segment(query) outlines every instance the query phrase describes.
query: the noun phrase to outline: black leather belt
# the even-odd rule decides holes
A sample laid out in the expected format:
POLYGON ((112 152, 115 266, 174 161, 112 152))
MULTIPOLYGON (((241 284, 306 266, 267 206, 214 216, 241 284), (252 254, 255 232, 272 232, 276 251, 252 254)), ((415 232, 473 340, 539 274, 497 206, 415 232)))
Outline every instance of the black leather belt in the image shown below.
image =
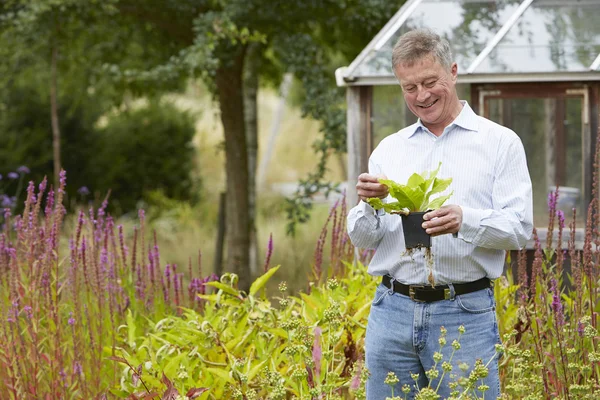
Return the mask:
MULTIPOLYGON (((441 285, 433 287, 429 285, 406 285, 394 280, 392 289, 392 278, 387 275, 382 278, 383 285, 397 293, 409 296, 412 300, 420 302, 430 302, 443 300, 447 300, 451 298, 451 292, 448 285, 441 285)), ((455 295, 461 295, 481 290, 492 287, 492 281, 488 278, 482 278, 476 281, 465 283, 461 283, 453 284, 455 295)))

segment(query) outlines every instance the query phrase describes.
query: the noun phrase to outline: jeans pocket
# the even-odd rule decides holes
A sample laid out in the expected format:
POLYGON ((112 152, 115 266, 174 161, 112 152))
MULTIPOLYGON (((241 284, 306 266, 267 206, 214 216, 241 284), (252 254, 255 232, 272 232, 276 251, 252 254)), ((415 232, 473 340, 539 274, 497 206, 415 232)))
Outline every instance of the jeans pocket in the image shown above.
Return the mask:
POLYGON ((376 306, 380 304, 386 296, 390 293, 390 289, 386 287, 382 284, 381 284, 377 287, 374 298, 371 304, 372 306, 376 306))
POLYGON ((457 296, 456 297, 457 304, 463 311, 474 314, 478 314, 495 311, 495 300, 491 288, 457 296))

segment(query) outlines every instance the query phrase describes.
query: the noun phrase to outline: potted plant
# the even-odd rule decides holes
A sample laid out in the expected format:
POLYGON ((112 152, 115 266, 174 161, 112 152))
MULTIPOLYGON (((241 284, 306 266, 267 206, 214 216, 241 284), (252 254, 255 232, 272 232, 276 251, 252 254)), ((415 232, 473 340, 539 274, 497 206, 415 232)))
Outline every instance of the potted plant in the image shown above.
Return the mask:
POLYGON ((416 173, 412 174, 405 185, 397 183, 391 180, 382 179, 378 181, 387 186, 390 194, 396 201, 385 204, 380 198, 368 198, 368 203, 376 210, 383 208, 388 214, 401 214, 406 250, 424 247, 428 249, 431 245, 431 238, 422 227, 424 214, 440 207, 451 197, 452 193, 432 199, 434 195, 439 194, 446 190, 452 182, 452 178, 442 179, 436 177, 441 167, 441 161, 436 170, 420 174, 416 173))

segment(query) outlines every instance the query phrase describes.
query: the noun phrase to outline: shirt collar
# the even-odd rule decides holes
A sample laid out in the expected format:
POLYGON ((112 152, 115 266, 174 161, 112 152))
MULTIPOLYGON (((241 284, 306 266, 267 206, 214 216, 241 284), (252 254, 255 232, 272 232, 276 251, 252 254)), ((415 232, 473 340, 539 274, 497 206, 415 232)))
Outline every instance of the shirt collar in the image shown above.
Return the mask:
MULTIPOLYGON (((465 100, 460 100, 463 107, 460 113, 450 125, 450 127, 456 125, 467 130, 475 131, 478 129, 477 116, 465 100)), ((418 120, 413 126, 414 130, 410 133, 409 137, 411 137, 415 134, 420 131, 425 131, 427 128, 423 124, 419 118, 418 120)))

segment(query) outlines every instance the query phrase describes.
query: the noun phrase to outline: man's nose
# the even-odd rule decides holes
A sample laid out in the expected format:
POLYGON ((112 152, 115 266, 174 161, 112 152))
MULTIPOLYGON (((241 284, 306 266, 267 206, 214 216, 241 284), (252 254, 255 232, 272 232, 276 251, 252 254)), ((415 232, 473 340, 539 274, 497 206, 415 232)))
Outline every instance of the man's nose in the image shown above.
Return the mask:
POLYGON ((418 89, 417 100, 419 102, 423 102, 426 100, 430 97, 430 92, 425 88, 421 87, 418 89))

